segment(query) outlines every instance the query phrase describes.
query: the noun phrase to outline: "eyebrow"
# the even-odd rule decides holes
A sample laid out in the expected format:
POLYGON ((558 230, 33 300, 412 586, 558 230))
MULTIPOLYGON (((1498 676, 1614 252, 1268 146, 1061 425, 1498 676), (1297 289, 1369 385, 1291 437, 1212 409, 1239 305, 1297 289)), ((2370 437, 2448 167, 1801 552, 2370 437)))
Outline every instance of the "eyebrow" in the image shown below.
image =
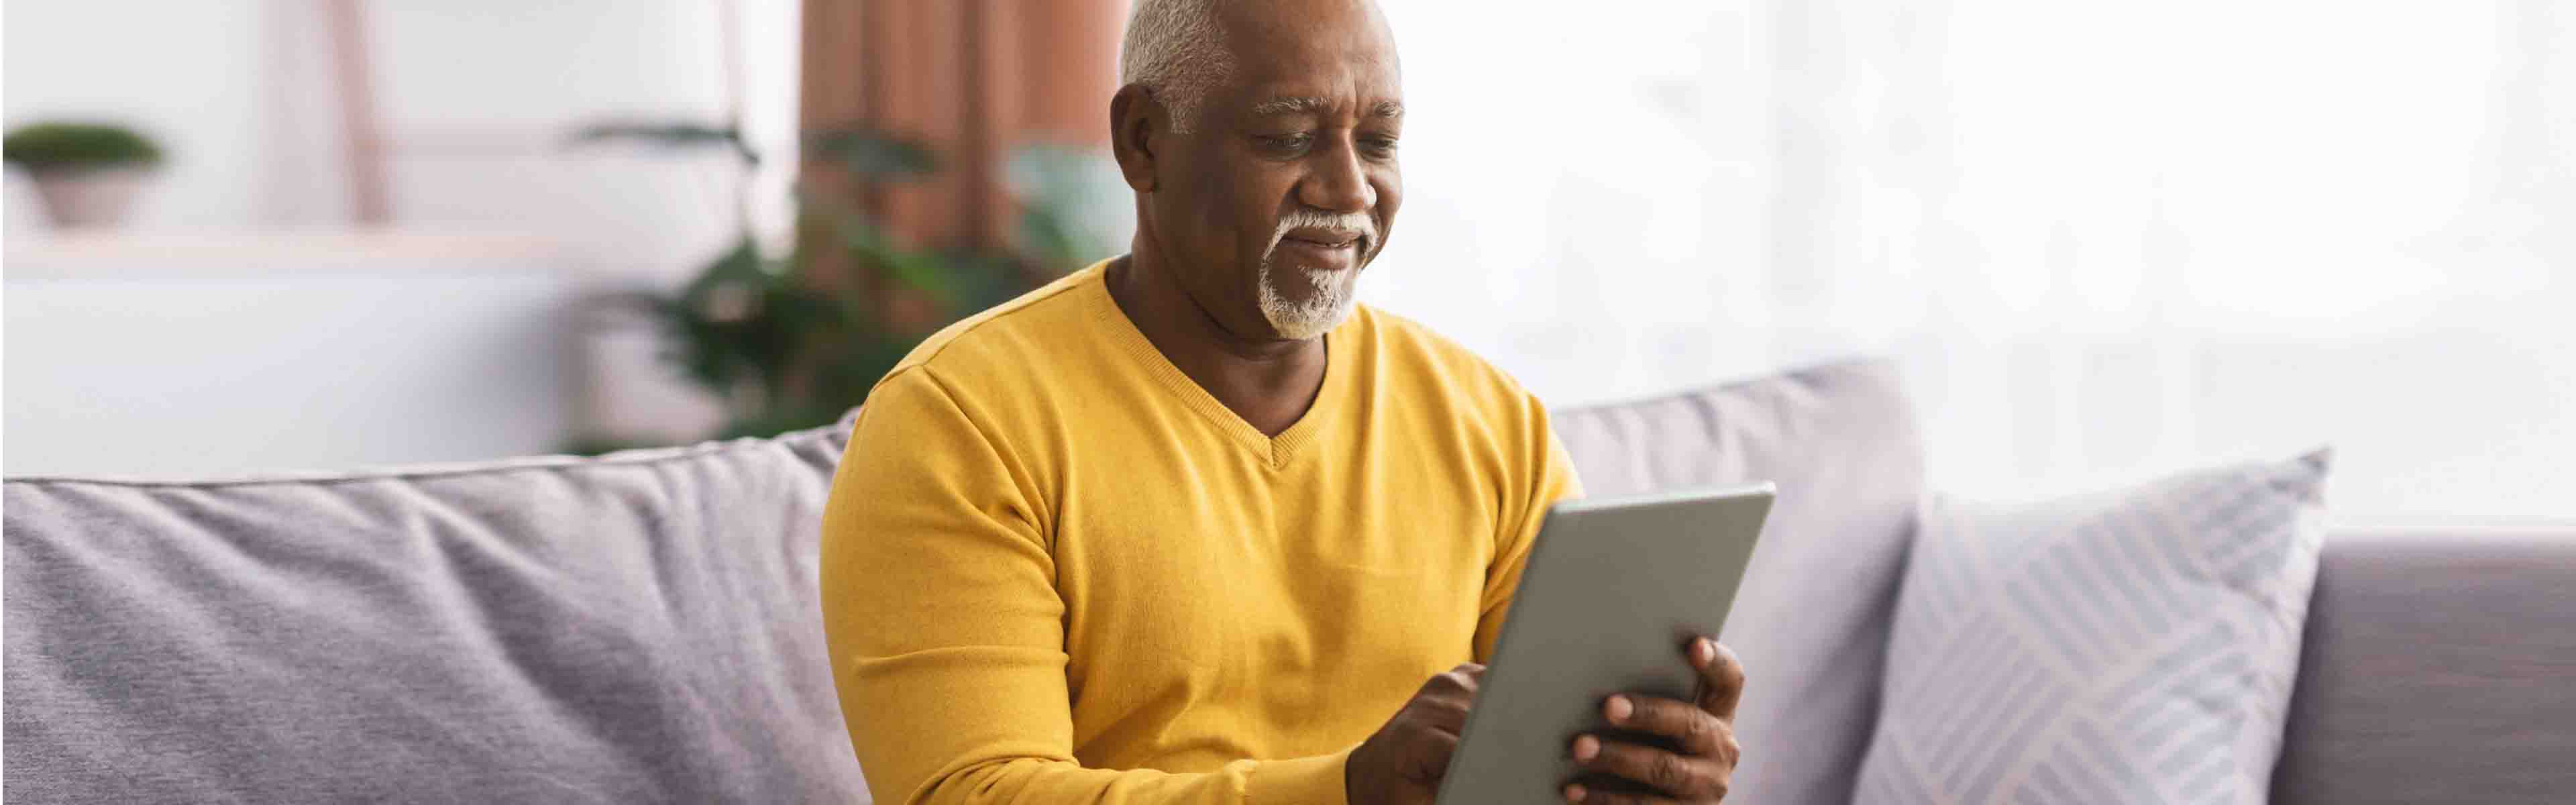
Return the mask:
POLYGON ((1250 109, 1254 115, 1266 116, 1317 112, 1325 108, 1325 104, 1320 98, 1310 97, 1281 97, 1257 104, 1250 109))
MULTIPOLYGON (((1320 112, 1328 108, 1328 104, 1320 98, 1304 96, 1294 96, 1273 99, 1254 105, 1250 111, 1257 116, 1266 116, 1320 112)), ((1403 104, 1393 101, 1383 101, 1369 107, 1368 116, 1378 118, 1400 118, 1404 111, 1403 104)))

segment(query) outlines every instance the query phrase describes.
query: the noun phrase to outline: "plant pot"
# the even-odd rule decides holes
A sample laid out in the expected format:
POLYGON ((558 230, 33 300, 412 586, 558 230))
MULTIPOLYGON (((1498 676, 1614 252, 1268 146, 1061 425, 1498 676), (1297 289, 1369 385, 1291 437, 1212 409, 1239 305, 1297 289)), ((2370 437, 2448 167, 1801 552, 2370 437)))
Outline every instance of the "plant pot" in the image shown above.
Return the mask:
POLYGON ((41 201, 55 227, 66 229, 109 227, 122 223, 137 193, 152 174, 148 168, 129 166, 79 168, 47 168, 28 172, 41 201))

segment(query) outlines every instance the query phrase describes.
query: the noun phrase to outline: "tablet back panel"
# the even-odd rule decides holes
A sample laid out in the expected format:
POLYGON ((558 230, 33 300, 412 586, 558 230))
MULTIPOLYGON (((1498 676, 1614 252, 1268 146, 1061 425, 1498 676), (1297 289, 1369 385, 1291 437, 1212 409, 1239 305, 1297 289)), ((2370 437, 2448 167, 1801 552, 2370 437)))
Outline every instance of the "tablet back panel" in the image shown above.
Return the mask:
POLYGON ((1612 693, 1631 692, 1690 700, 1698 677, 1682 653, 1690 636, 1719 634, 1773 498, 1769 483, 1755 486, 1564 503, 1550 511, 1541 532, 1440 792, 1441 805, 1562 802, 1561 788, 1577 774, 1567 752, 1578 731, 1598 729, 1601 702, 1612 693))

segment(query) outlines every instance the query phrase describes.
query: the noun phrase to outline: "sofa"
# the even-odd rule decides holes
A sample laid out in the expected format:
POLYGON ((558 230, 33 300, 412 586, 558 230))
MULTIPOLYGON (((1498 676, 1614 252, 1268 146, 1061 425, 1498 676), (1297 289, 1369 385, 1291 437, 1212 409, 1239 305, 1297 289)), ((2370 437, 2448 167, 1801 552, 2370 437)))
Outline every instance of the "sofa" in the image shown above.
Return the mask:
MULTIPOLYGON (((5 701, 0 796, 12 802, 747 802, 867 800, 826 664, 816 599, 818 516, 848 430, 843 423, 784 436, 606 455, 199 481, 51 477, 8 479, 5 497, 5 701)), ((2335 531, 2324 552, 2271 792, 2284 803, 2576 801, 2576 523, 2463 521, 2335 531)), ((1921 448, 1892 366, 1866 361, 1830 365, 1632 403, 1557 412, 1558 431, 1595 496, 1755 479, 1781 482, 1783 508, 1824 526, 1767 535, 1753 571, 1783 605, 1739 608, 1726 630, 1762 686, 1744 704, 1749 752, 1733 802, 1840 802, 1869 730, 1888 610, 1905 557, 1906 516, 1923 491, 1921 448), (1789 679, 1765 675, 1764 657, 1826 670, 1789 679)))

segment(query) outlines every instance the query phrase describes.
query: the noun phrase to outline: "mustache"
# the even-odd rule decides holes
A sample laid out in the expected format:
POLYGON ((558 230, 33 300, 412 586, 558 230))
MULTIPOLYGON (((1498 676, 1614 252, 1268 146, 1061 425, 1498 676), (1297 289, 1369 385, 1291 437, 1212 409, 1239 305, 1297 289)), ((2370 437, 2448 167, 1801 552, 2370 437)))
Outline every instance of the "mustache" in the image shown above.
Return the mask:
POLYGON ((1315 227, 1355 235, 1364 240, 1363 247, 1373 247, 1380 241, 1374 220, 1363 213, 1331 213, 1309 209, 1293 209, 1283 216, 1275 228, 1269 245, 1274 250, 1287 233, 1302 227, 1315 227))

